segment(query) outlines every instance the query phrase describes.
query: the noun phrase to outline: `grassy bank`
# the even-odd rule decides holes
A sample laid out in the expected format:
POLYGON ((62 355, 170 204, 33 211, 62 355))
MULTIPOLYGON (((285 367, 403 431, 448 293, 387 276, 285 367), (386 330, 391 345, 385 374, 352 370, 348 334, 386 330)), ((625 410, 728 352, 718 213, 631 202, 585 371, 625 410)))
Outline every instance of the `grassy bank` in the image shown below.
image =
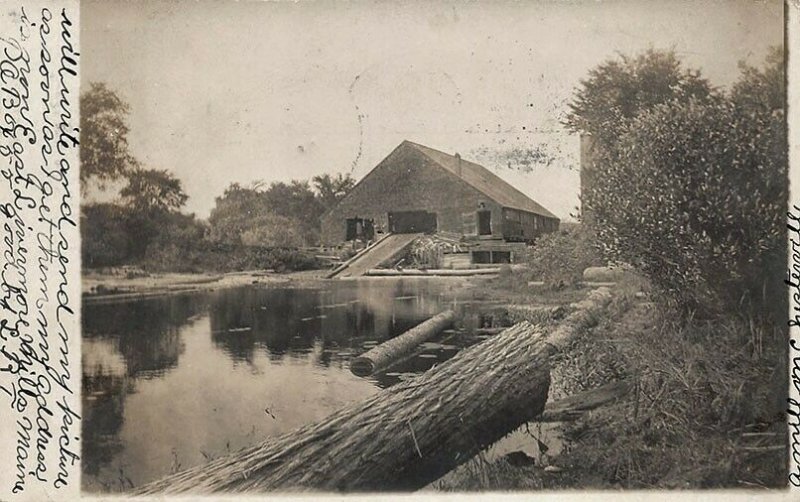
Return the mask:
MULTIPOLYGON (((594 329, 588 330, 553 362, 551 399, 557 399, 624 378, 633 382, 632 391, 623 398, 560 426, 565 447, 531 465, 513 465, 508 460, 477 458, 436 486, 441 490, 621 488, 761 488, 786 486, 786 430, 783 398, 786 394, 781 335, 778 331, 766 333, 736 318, 679 321, 666 302, 654 294, 644 281, 630 274, 614 288, 615 300, 607 314, 594 329)), ((520 286, 520 278, 500 277, 486 289, 516 287, 515 299, 543 302, 541 293, 520 286)), ((554 301, 586 292, 569 288, 543 294, 554 301)))
POLYGON ((653 302, 632 302, 624 312, 612 312, 609 318, 587 335, 581 346, 590 349, 573 357, 579 361, 573 368, 582 370, 579 382, 587 381, 585 372, 631 378, 635 384, 633 392, 614 406, 603 408, 565 427, 565 435, 573 446, 559 461, 568 474, 553 484, 566 487, 676 488, 778 487, 786 485, 786 427, 781 398, 785 392, 778 333, 754 333, 751 327, 736 319, 720 319, 680 322, 670 309, 657 299, 653 302))

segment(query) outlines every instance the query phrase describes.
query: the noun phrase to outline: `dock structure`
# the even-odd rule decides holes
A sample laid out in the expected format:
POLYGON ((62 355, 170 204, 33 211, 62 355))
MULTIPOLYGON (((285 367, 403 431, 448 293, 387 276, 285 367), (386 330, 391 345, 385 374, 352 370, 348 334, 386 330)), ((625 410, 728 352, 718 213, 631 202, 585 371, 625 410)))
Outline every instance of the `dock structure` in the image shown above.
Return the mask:
POLYGON ((366 275, 368 271, 377 267, 403 252, 417 238, 423 234, 417 233, 411 233, 407 234, 388 234, 328 274, 327 278, 357 277, 366 275))

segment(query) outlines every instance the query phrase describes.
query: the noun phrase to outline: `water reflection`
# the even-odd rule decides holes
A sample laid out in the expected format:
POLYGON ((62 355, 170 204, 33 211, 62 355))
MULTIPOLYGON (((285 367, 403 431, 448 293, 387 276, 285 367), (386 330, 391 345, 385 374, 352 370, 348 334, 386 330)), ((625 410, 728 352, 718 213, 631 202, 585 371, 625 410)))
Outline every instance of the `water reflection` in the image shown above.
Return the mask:
POLYGON ((454 283, 394 280, 333 282, 319 289, 271 289, 250 287, 116 304, 85 306, 83 314, 83 488, 91 492, 124 490, 224 453, 325 417, 337 408, 361 399, 411 374, 426 370, 475 340, 450 332, 421 348, 421 352, 369 380, 354 377, 347 368, 348 359, 404 331, 447 307, 454 283))

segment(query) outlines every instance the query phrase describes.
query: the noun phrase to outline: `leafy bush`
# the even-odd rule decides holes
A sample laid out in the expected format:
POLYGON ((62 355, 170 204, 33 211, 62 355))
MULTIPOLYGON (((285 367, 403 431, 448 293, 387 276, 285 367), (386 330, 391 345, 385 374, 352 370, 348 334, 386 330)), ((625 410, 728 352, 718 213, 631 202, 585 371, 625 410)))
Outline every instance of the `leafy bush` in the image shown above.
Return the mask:
POLYGON ((159 227, 148 242, 144 255, 140 261, 143 268, 151 272, 167 272, 190 273, 202 271, 201 263, 202 259, 200 245, 207 230, 207 226, 190 215, 186 215, 179 213, 170 213, 161 215, 159 227))
POLYGON ((328 175, 314 178, 319 192, 315 193, 308 181, 293 180, 289 183, 275 182, 266 187, 259 182, 247 187, 234 183, 227 188, 222 196, 216 198, 216 204, 208 220, 210 227, 209 238, 216 242, 230 242, 248 245, 263 245, 283 247, 314 245, 318 242, 320 218, 328 203, 332 203, 342 196, 340 190, 346 189, 353 180, 348 177, 333 178, 328 175))
MULTIPOLYGON (((781 58, 777 51, 771 55, 766 69, 762 71, 747 67, 731 92, 679 93, 660 100, 650 100, 616 123, 614 137, 599 133, 592 152, 594 174, 582 201, 607 258, 632 264, 650 278, 654 285, 669 295, 684 312, 742 312, 756 318, 772 307, 774 321, 784 316, 781 287, 786 244, 782 218, 786 213, 787 167, 781 58)), ((599 118, 593 115, 573 120, 573 126, 591 133, 599 118)), ((584 87, 584 94, 599 86, 598 81, 584 87)), ((642 73, 643 60, 631 72, 642 73)), ((651 67, 662 61, 652 56, 651 67)))
POLYGON ((541 236, 537 241, 528 258, 528 262, 533 278, 544 281, 546 286, 553 288, 577 285, 581 280, 584 269, 588 267, 602 264, 599 254, 595 250, 594 241, 588 229, 580 225, 560 229, 559 231, 541 236))
POLYGON ((82 207, 80 231, 81 235, 82 268, 95 268, 120 265, 127 262, 130 258, 130 238, 127 228, 127 212, 120 206, 105 203, 91 205, 82 207))
POLYGON ((321 262, 311 254, 292 248, 257 246, 245 246, 227 243, 223 244, 203 241, 198 248, 198 268, 205 271, 225 272, 270 269, 278 272, 308 270, 325 268, 325 264, 321 262))
POLYGON ((246 246, 264 246, 299 247, 305 245, 305 240, 299 227, 294 219, 285 217, 278 215, 265 215, 259 223, 259 225, 244 231, 240 237, 242 243, 246 246))

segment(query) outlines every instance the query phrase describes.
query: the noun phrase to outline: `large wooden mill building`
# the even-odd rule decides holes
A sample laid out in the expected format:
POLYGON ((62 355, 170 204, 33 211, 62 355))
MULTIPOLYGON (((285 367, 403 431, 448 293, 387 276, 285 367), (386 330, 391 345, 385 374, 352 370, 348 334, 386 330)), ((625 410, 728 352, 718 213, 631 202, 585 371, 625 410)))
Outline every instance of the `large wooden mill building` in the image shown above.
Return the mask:
POLYGON ((516 242, 532 242, 541 234, 558 230, 559 219, 549 211, 484 167, 461 158, 458 154, 452 155, 405 140, 363 178, 341 202, 322 217, 320 234, 325 245, 334 245, 359 237, 371 238, 378 233, 427 233, 442 232, 487 241, 516 242))

